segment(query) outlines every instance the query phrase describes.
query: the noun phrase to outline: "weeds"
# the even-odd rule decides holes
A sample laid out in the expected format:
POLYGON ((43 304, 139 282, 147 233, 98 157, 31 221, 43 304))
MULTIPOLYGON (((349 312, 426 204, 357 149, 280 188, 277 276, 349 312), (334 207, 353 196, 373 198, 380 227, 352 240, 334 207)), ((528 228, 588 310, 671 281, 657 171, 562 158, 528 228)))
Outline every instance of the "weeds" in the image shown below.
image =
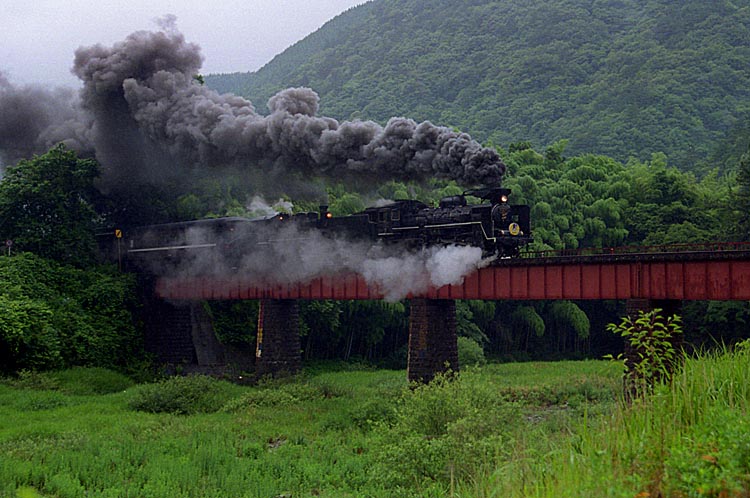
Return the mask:
POLYGON ((133 392, 128 403, 131 409, 153 413, 191 414, 200 413, 211 413, 219 410, 227 401, 231 397, 234 386, 224 381, 220 381, 207 376, 197 375, 185 377, 171 377, 155 383, 138 386, 133 392))
POLYGON ((55 375, 56 390, 40 390, 4 383, 0 388, 0 496, 113 497, 266 497, 279 496, 462 497, 607 496, 616 497, 747 496, 750 471, 750 427, 745 419, 750 398, 750 353, 745 345, 735 351, 688 360, 668 388, 662 387, 628 407, 614 400, 620 388, 617 366, 607 362, 576 362, 487 365, 414 389, 407 388, 404 371, 369 370, 308 373, 292 381, 248 387, 200 377, 172 379, 105 394, 75 394, 69 375, 83 381, 83 372, 55 375), (130 409, 137 398, 147 411, 130 409))
POLYGON ((640 311, 635 319, 625 316, 619 324, 608 324, 607 329, 611 332, 625 338, 628 353, 621 355, 625 369, 625 379, 624 390, 626 399, 630 400, 648 395, 657 384, 670 382, 681 353, 675 346, 675 342, 681 339, 682 329, 680 317, 676 315, 666 318, 661 315, 661 309, 655 309, 649 312, 640 311))

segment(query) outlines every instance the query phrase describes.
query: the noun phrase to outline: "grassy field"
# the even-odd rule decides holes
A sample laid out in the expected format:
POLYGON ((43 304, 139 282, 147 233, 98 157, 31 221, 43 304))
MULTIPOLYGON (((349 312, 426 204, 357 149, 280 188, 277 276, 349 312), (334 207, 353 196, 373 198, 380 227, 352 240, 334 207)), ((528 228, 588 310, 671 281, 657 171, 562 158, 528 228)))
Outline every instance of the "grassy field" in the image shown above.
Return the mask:
POLYGON ((750 392, 748 354, 744 352, 689 361, 672 390, 661 390, 652 398, 625 409, 616 397, 621 385, 619 365, 600 361, 506 364, 467 369, 451 380, 439 379, 428 386, 409 389, 404 371, 309 369, 295 379, 244 386, 202 377, 172 379, 153 384, 134 385, 119 374, 97 369, 76 369, 57 373, 28 375, 0 384, 0 497, 272 497, 615 496, 747 496, 750 459, 750 429, 744 419, 750 392))

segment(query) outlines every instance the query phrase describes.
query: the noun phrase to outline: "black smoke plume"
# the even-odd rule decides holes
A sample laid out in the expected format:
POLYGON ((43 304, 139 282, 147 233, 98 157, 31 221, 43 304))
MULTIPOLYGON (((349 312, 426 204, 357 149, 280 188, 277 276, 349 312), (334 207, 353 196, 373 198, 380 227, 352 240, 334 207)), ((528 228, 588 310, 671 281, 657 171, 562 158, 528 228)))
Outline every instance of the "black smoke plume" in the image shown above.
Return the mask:
POLYGON ((169 21, 157 32, 138 31, 110 47, 98 45, 76 50, 73 71, 84 84, 78 97, 62 91, 49 92, 36 88, 15 88, 0 78, 0 159, 7 164, 41 151, 62 140, 80 153, 94 155, 103 167, 103 186, 108 190, 127 190, 128 185, 186 177, 185 172, 194 169, 240 167, 249 175, 281 181, 296 178, 328 178, 371 181, 392 179, 421 181, 431 178, 453 179, 464 185, 496 184, 506 169, 495 150, 483 147, 466 134, 426 122, 418 123, 406 118, 393 118, 383 127, 371 121, 345 121, 318 116, 318 95, 309 88, 293 88, 281 91, 268 101, 269 115, 258 114, 250 101, 235 95, 219 94, 196 81, 203 60, 198 46, 185 40, 169 21))
POLYGON ((20 87, 13 86, 0 72, 0 166, 13 164, 22 159, 29 158, 35 153, 44 152, 60 141, 81 153, 91 153, 89 146, 90 140, 87 135, 91 127, 91 120, 81 109, 75 93, 71 90, 62 88, 50 91, 41 87, 31 85, 20 87))

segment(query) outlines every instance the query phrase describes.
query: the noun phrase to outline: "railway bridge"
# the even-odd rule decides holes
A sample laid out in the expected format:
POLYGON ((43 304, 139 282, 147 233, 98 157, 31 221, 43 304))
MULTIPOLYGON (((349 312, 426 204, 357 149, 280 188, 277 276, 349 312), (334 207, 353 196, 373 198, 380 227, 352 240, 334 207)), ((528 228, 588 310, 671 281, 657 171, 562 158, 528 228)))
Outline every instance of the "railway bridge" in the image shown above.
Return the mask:
MULTIPOLYGON (((526 253, 520 258, 502 260, 469 275, 459 284, 430 289, 419 295, 409 295, 411 312, 409 332, 408 375, 410 380, 428 380, 441 370, 458 367, 454 300, 459 299, 503 300, 625 300, 628 312, 656 307, 674 311, 682 300, 750 300, 750 243, 714 243, 707 244, 648 247, 627 247, 554 252, 526 253)), ((230 277, 211 275, 187 277, 156 275, 153 288, 155 296, 167 308, 154 311, 162 319, 176 314, 188 321, 194 349, 203 351, 203 358, 198 354, 197 362, 209 364, 221 355, 208 322, 195 304, 201 301, 255 299, 261 302, 255 365, 257 373, 266 373, 297 370, 300 364, 300 351, 297 301, 308 299, 383 299, 384 293, 376 286, 369 285, 362 276, 351 274, 328 275, 310 281, 264 287, 238 273, 230 277)))

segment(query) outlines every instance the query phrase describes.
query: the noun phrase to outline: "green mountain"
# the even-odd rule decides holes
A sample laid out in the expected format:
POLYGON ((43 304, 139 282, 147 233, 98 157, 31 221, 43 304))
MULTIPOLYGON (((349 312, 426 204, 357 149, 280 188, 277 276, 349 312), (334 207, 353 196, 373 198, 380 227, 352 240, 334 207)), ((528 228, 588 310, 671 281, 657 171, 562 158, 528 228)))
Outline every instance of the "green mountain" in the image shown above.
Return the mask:
POLYGON ((262 112, 268 98, 283 87, 309 86, 321 96, 320 113, 340 119, 370 119, 383 123, 391 116, 404 116, 460 128, 478 139, 507 147, 508 143, 529 140, 539 149, 568 138, 567 154, 590 152, 605 154, 622 161, 634 156, 645 161, 655 152, 667 153, 670 164, 689 170, 733 166, 750 138, 750 0, 375 0, 345 12, 281 54, 257 72, 206 76, 206 83, 219 91, 236 93, 251 99, 262 112))

